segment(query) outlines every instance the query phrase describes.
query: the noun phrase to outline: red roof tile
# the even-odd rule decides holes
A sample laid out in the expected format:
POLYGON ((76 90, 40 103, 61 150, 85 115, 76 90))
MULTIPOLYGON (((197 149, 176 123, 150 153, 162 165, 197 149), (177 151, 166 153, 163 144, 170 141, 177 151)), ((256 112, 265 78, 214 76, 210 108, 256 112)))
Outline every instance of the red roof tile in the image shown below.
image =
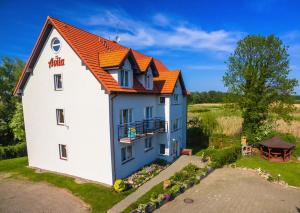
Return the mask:
MULTIPOLYGON (((32 60, 32 55, 36 54, 37 45, 40 45, 40 40, 48 24, 53 25, 89 69, 105 89, 109 93, 113 92, 136 93, 172 93, 174 89, 177 80, 180 78, 181 83, 184 85, 180 72, 181 71, 169 71, 166 66, 157 60, 123 46, 115 42, 103 38, 83 30, 50 17, 48 17, 42 31, 22 74, 14 92, 15 95, 20 87, 29 64, 32 60), (160 75, 154 78, 154 86, 153 90, 146 90, 140 82, 135 77, 134 80, 133 88, 122 88, 107 70, 106 72, 103 68, 118 66, 120 66, 127 55, 132 53, 132 54, 141 72, 145 72, 151 63, 153 62, 160 75)), ((184 86, 184 93, 186 94, 186 90, 184 86)))

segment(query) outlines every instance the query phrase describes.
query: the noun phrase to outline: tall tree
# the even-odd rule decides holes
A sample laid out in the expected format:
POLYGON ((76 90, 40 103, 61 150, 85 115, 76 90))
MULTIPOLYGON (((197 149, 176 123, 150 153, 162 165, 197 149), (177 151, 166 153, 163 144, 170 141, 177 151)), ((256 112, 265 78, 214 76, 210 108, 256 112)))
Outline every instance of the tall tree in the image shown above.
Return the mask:
POLYGON ((246 37, 238 42, 235 50, 228 60, 228 69, 223 77, 224 83, 227 88, 230 95, 228 101, 236 105, 242 112, 243 120, 243 132, 255 143, 255 137, 270 118, 274 115, 287 121, 291 119, 291 113, 294 109, 293 105, 294 99, 292 96, 294 93, 294 88, 298 83, 296 79, 289 79, 289 60, 288 49, 279 38, 272 35, 264 37, 264 36, 253 35, 246 37))
POLYGON ((14 143, 14 135, 12 130, 9 125, 12 118, 14 114, 16 107, 16 103, 20 101, 19 97, 14 97, 12 94, 17 81, 24 67, 24 62, 18 59, 14 59, 6 57, 4 57, 0 63, 0 145, 5 145, 9 144, 14 143))

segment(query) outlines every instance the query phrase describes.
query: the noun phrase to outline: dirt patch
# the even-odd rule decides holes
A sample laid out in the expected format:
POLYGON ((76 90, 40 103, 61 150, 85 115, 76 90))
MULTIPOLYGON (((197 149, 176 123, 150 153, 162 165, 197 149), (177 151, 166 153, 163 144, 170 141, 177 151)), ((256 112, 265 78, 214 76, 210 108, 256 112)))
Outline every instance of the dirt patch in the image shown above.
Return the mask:
POLYGON ((24 180, 17 180, 9 178, 2 173, 0 176, 0 212, 7 212, 5 213, 14 212, 30 213, 35 212, 67 212, 78 213, 89 212, 89 208, 85 203, 75 196, 66 190, 55 187, 46 183, 39 182, 35 183, 24 180))

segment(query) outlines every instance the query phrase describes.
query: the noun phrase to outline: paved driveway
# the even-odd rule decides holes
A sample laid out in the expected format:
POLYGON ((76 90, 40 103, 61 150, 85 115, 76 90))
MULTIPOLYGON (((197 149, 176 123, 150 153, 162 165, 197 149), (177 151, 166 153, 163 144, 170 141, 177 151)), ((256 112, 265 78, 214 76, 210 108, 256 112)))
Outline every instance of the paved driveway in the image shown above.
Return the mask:
POLYGON ((48 213, 62 213, 66 212, 79 213, 88 212, 88 208, 86 206, 81 200, 65 190, 55 187, 45 183, 34 183, 26 181, 21 180, 17 180, 3 177, 4 175, 0 173, 0 212, 7 213, 22 213, 41 213, 39 212, 48 213))
POLYGON ((168 212, 173 213, 177 212, 200 213, 198 212, 213 213, 217 212, 228 213, 241 212, 246 213, 273 212, 284 213, 291 212, 300 213, 300 189, 291 188, 268 182, 260 177, 253 171, 238 169, 224 168, 216 170, 212 173, 200 183, 179 196, 173 201, 166 204, 155 212, 168 212), (194 200, 194 202, 190 204, 183 203, 185 198, 190 198, 194 200))

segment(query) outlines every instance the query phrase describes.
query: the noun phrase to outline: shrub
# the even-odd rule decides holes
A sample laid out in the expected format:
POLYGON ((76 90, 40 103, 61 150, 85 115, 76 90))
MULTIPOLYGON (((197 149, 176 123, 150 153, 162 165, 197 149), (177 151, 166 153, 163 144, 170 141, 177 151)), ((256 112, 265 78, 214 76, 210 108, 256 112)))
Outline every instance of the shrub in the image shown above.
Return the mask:
POLYGON ((236 161, 241 155, 241 149, 240 145, 234 145, 234 146, 220 150, 216 150, 212 155, 212 167, 217 168, 224 166, 224 165, 232 163, 236 161))
POLYGON ((19 143, 15 145, 9 146, 0 146, 0 160, 13 158, 25 156, 27 155, 27 151, 26 144, 24 141, 23 143, 19 143))
POLYGON ((115 191, 120 192, 124 191, 126 189, 126 185, 124 181, 120 179, 119 179, 115 181, 114 186, 115 191))

